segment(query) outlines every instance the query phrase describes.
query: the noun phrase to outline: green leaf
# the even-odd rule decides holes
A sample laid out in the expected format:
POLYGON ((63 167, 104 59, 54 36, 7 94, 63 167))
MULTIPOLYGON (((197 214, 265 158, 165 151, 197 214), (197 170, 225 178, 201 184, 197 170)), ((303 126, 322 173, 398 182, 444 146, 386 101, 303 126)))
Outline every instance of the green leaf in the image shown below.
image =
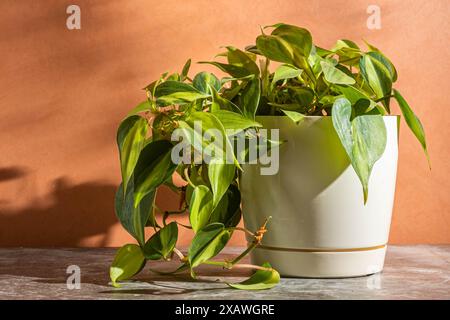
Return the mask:
POLYGON ((311 51, 312 47, 312 37, 309 31, 306 29, 291 25, 285 24, 278 24, 272 32, 271 34, 281 38, 292 46, 294 55, 299 56, 306 58, 308 57, 311 51))
POLYGON ((243 111, 244 116, 250 119, 254 120, 255 116, 259 103, 261 90, 260 86, 260 82, 259 78, 254 78, 248 82, 246 86, 243 90, 239 98, 239 104, 243 111))
POLYGON ((145 258, 151 260, 156 260, 163 259, 167 260, 171 255, 176 244, 178 237, 178 227, 176 222, 171 222, 156 232, 145 244, 143 249, 145 258))
POLYGON ((427 158, 429 166, 431 167, 430 159, 428 154, 424 130, 420 120, 414 113, 406 101, 403 97, 398 91, 394 89, 394 96, 400 108, 403 115, 408 126, 421 144, 427 158))
POLYGON ((239 188, 235 184, 231 184, 226 192, 218 204, 213 211, 210 218, 209 223, 213 223, 218 222, 223 223, 227 227, 234 227, 240 223, 241 217, 241 211, 240 207, 241 203, 241 196, 239 188))
POLYGON ((147 120, 137 115, 133 115, 123 120, 118 129, 117 136, 117 142, 119 150, 121 168, 122 180, 124 184, 124 192, 126 190, 128 183, 138 159, 140 153, 143 147, 149 126, 147 120))
POLYGON ((228 50, 227 55, 228 63, 231 65, 237 66, 245 69, 248 70, 248 74, 255 74, 253 75, 259 76, 259 69, 257 65, 254 61, 254 60, 250 58, 249 54, 246 53, 234 47, 228 45, 227 50, 228 50))
POLYGON ((202 263, 212 258, 218 254, 225 246, 231 237, 232 231, 228 229, 221 223, 213 223, 208 225, 203 228, 197 233, 193 239, 190 247, 188 253, 188 258, 190 265, 191 271, 191 275, 194 276, 193 269, 202 263))
POLYGON ((373 52, 378 54, 382 56, 384 58, 380 60, 384 60, 383 63, 384 64, 386 65, 386 61, 389 65, 390 63, 390 66, 385 66, 391 71, 392 79, 392 80, 394 83, 397 79, 397 72, 394 65, 392 63, 379 49, 367 42, 368 41, 363 40, 367 46, 372 52, 367 53, 370 54, 373 52))
POLYGON ((389 102, 390 96, 392 89, 392 81, 390 71, 385 67, 383 63, 378 60, 371 55, 365 53, 360 60, 360 70, 362 75, 364 79, 375 94, 376 98, 379 99, 386 97, 382 102, 385 107, 389 113, 389 102))
POLYGON ((115 196, 115 209, 116 215, 124 228, 131 235, 142 245, 145 243, 145 234, 144 229, 150 218, 152 213, 153 202, 155 197, 155 190, 153 190, 144 196, 137 206, 134 205, 134 181, 133 176, 124 196, 123 184, 120 184, 115 196))
POLYGON ((269 263, 263 263, 263 267, 267 268, 271 268, 271 270, 258 270, 248 279, 240 283, 226 283, 231 287, 238 289, 247 290, 261 290, 268 289, 272 288, 278 284, 280 280, 280 276, 278 272, 274 269, 273 269, 269 263))
POLYGON ((236 168, 234 164, 228 164, 221 160, 217 160, 213 159, 208 165, 208 176, 210 181, 213 194, 213 207, 215 207, 218 203, 228 188, 235 177, 236 168))
POLYGON ((256 44, 258 49, 263 55, 271 60, 290 64, 294 64, 294 51, 290 44, 284 40, 282 38, 270 35, 259 35, 256 40, 256 44))
POLYGON ((206 225, 207 225, 213 210, 213 196, 211 192, 207 186, 199 185, 194 188, 191 198, 189 209, 190 213, 189 217, 190 219, 190 223, 194 232, 197 232, 206 225))
POLYGON ((211 88, 212 92, 212 97, 211 112, 215 112, 221 110, 225 110, 232 111, 237 113, 242 114, 242 111, 235 104, 221 96, 214 88, 211 88))
POLYGON ((217 110, 212 113, 219 119, 227 133, 232 132, 233 135, 243 130, 253 127, 262 127, 261 124, 253 120, 246 118, 240 114, 231 111, 225 110, 217 110))
POLYGON ((219 79, 213 74, 208 72, 200 72, 194 77, 193 82, 193 86, 198 90, 206 94, 210 94, 210 90, 209 87, 214 88, 217 92, 221 87, 221 83, 219 79))
POLYGON ((149 101, 147 100, 145 101, 144 101, 139 104, 134 108, 127 114, 127 117, 130 117, 138 114, 142 112, 146 112, 151 110, 151 106, 149 101))
POLYGON ((248 76, 251 74, 248 70, 242 67, 230 64, 228 64, 212 61, 201 61, 200 64, 209 64, 213 65, 217 67, 221 70, 229 74, 233 77, 240 78, 248 76))
POLYGON ((210 96, 199 91, 195 88, 189 84, 171 80, 168 80, 158 85, 155 90, 155 96, 157 99, 157 104, 161 106, 167 106, 177 104, 184 104, 192 102, 199 99, 204 99, 210 96))
POLYGON ((191 64, 191 59, 188 59, 183 68, 180 76, 180 80, 183 81, 187 78, 188 74, 191 64))
POLYGON ((171 150, 173 146, 168 140, 160 140, 154 141, 145 146, 140 155, 134 171, 134 194, 135 208, 142 199, 169 178, 175 170, 177 165, 172 162, 171 157, 171 150))
POLYGON ((282 110, 282 112, 288 116, 291 120, 297 124, 303 120, 304 120, 305 117, 306 116, 298 112, 286 110, 282 110))
POLYGON ((351 77, 346 74, 342 71, 337 68, 331 63, 325 60, 320 62, 325 79, 330 83, 337 84, 346 84, 350 85, 355 83, 355 80, 351 77))
POLYGON ((275 70, 271 85, 272 89, 278 81, 288 79, 295 78, 301 75, 302 71, 302 70, 297 68, 297 67, 287 64, 282 64, 275 70))
POLYGON ((110 268, 110 276, 113 286, 120 287, 117 281, 126 280, 132 277, 141 271, 145 265, 146 261, 140 247, 134 244, 127 244, 120 248, 117 252, 114 260, 110 268))
POLYGON ((382 155, 385 149, 386 143, 386 128, 382 117, 378 115, 364 115, 356 117, 352 122, 350 120, 352 111, 350 102, 346 98, 336 99, 332 109, 332 119, 334 127, 349 158, 351 163, 363 186, 364 202, 367 203, 368 193, 368 187, 370 175, 374 164, 382 155))

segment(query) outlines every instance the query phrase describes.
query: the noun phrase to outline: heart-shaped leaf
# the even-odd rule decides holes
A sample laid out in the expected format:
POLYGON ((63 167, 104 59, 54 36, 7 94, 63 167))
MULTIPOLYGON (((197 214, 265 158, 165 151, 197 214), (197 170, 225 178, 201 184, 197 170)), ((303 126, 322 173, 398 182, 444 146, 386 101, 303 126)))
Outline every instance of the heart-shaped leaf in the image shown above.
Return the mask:
POLYGON ((261 124, 253 120, 249 119, 245 117, 240 114, 230 111, 226 110, 219 110, 212 112, 220 121, 226 131, 227 135, 233 135, 239 132, 252 127, 262 127, 261 124))
POLYGON ((228 45, 227 50, 228 50, 227 55, 228 63, 231 65, 237 66, 245 69, 248 70, 248 74, 253 74, 257 76, 259 75, 259 70, 258 66, 254 61, 249 55, 249 54, 242 51, 234 47, 228 45))
POLYGON ((224 194, 235 177, 236 169, 235 165, 226 163, 222 160, 218 159, 213 159, 208 165, 208 176, 210 181, 213 194, 213 207, 215 207, 218 203, 224 194))
POLYGON ((176 164, 173 163, 171 159, 171 151, 173 146, 169 141, 163 140, 156 141, 153 141, 144 147, 140 155, 134 171, 134 205, 137 206, 142 199, 165 181, 172 175, 176 168, 176 164))
POLYGON ((110 276, 113 286, 120 287, 117 281, 126 280, 130 278, 140 272, 145 265, 146 261, 144 256, 140 247, 134 244, 127 244, 120 248, 117 252, 113 262, 110 268, 110 276))
POLYGON ((256 40, 256 45, 258 49, 263 55, 271 60, 290 64, 294 64, 294 51, 291 45, 287 42, 281 38, 276 36, 270 35, 259 35, 256 40))
POLYGON ((178 237, 178 227, 176 222, 171 222, 156 232, 145 244, 143 250, 145 258, 151 260, 168 259, 171 255, 176 244, 178 237))
POLYGON ((208 224, 211 214, 213 210, 213 196, 211 192, 207 186, 203 185, 199 185, 195 187, 191 197, 189 209, 190 216, 190 223, 194 232, 196 232, 208 224))
POLYGON ((259 103, 261 91, 261 87, 259 78, 255 78, 248 82, 245 88, 243 89, 239 98, 239 105, 243 111, 244 116, 254 121, 255 116, 259 103))
POLYGON ((115 196, 115 209, 116 215, 124 228, 131 235, 142 245, 145 243, 145 235, 144 230, 151 217, 155 195, 155 189, 145 195, 137 206, 134 205, 134 180, 132 175, 130 183, 124 196, 123 184, 120 184, 115 196))
POLYGON ((280 276, 278 272, 274 269, 273 269, 269 263, 264 263, 262 266, 271 270, 258 270, 248 279, 240 283, 226 283, 231 287, 238 289, 247 290, 261 290, 268 289, 272 288, 278 284, 280 280, 280 276))
POLYGON ((245 77, 251 75, 251 73, 246 69, 240 66, 236 66, 236 65, 222 63, 214 61, 201 61, 200 64, 210 64, 215 66, 221 70, 229 74, 233 77, 240 78, 245 77))
POLYGON ((208 72, 200 72, 194 77, 193 82, 193 86, 200 91, 206 94, 210 94, 210 87, 215 89, 217 92, 221 87, 221 83, 219 79, 213 74, 208 72))
POLYGON ((213 223, 206 226, 199 231, 197 233, 193 239, 190 247, 188 253, 188 258, 190 265, 191 273, 194 277, 193 269, 202 263, 212 258, 218 254, 225 246, 231 237, 232 231, 228 229, 221 223, 213 223))
POLYGON ((325 79, 330 83, 337 84, 346 84, 350 85, 355 83, 355 80, 342 71, 337 68, 331 63, 328 61, 324 60, 320 62, 325 79))
POLYGON ((382 117, 378 115, 365 115, 359 116, 350 121, 352 111, 350 102, 346 98, 341 98, 336 100, 332 108, 332 119, 334 127, 349 158, 351 163, 363 186, 364 202, 367 203, 368 193, 368 187, 370 175, 374 164, 382 155, 385 149, 386 143, 386 128, 382 117))
POLYGON ((297 124, 303 120, 304 120, 305 117, 306 116, 298 112, 286 110, 282 110, 282 112, 288 116, 291 120, 297 124))
POLYGON ((147 120, 137 115, 132 115, 125 119, 120 125, 117 134, 117 142, 119 150, 120 158, 122 179, 124 187, 123 190, 126 191, 128 183, 139 157, 140 152, 144 146, 146 135, 149 127, 147 120))
POLYGON ((302 71, 302 70, 292 65, 286 64, 282 64, 275 70, 273 78, 271 84, 272 89, 278 81, 283 80, 294 78, 295 78, 301 75, 302 71))

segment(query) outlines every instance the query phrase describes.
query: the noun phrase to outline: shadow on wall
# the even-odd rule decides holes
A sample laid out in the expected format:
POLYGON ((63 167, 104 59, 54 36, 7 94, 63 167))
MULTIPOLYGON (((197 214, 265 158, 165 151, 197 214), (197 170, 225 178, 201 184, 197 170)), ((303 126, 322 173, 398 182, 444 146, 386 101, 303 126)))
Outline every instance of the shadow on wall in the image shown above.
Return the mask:
MULTIPOLYGON (((72 184, 67 178, 61 177, 54 182, 54 190, 49 196, 46 205, 39 202, 30 203, 28 207, 19 209, 0 209, 0 246, 16 247, 21 246, 50 246, 54 247, 63 246, 79 246, 82 239, 99 235, 98 246, 105 246, 109 239, 110 229, 117 221, 114 211, 114 197, 116 189, 115 185, 99 182, 90 182, 78 184, 72 184)), ((0 183, 8 180, 22 177, 26 172, 13 168, 0 169, 0 183)))

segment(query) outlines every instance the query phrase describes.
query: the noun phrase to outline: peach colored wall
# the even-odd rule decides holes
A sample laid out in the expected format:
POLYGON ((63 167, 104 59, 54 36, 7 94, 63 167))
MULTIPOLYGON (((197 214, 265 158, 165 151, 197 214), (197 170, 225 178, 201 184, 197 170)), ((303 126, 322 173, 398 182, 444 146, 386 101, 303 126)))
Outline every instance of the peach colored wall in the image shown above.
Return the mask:
MULTIPOLYGON (((398 87, 410 101, 426 128, 433 169, 429 171, 420 147, 403 123, 397 190, 390 243, 450 243, 449 163, 450 101, 448 92, 450 68, 449 25, 450 2, 446 0, 346 1, 342 0, 274 1, 239 1, 231 0, 209 1, 79 0, 63 1, 1 0, 0 6, 0 246, 119 246, 130 239, 117 223, 113 211, 113 196, 120 177, 115 142, 115 129, 126 111, 145 98, 141 88, 166 70, 178 71, 189 56, 195 61, 211 59, 221 45, 233 44, 239 46, 250 44, 259 32, 259 26, 282 21, 307 27, 312 31, 315 42, 322 46, 331 46, 338 38, 365 39, 381 48, 395 63, 399 72, 398 87), (70 3, 81 6, 82 30, 66 30, 66 8, 70 3), (378 4, 381 8, 382 30, 369 30, 366 26, 368 4, 378 4)), ((166 191, 159 201, 165 208, 177 200, 166 191)), ((197 71, 204 67, 195 65, 192 70, 197 71)), ((183 243, 190 235, 182 233, 183 243)), ((243 243, 238 236, 233 243, 243 243)))

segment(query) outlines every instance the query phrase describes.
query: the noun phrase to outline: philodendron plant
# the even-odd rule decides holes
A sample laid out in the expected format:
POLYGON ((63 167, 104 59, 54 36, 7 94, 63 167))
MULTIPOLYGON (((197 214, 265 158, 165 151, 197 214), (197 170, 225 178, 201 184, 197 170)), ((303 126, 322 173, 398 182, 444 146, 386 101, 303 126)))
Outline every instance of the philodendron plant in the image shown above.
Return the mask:
MULTIPOLYGON (((383 154, 386 143, 386 129, 382 116, 389 115, 391 98, 395 98, 407 123, 427 154, 424 131, 420 122, 400 93, 392 87, 398 76, 394 65, 380 50, 367 43, 364 51, 351 40, 338 40, 335 46, 328 50, 314 45, 309 30, 286 24, 277 24, 263 29, 255 44, 243 50, 230 46, 216 56, 223 61, 200 62, 214 65, 229 75, 220 79, 210 72, 200 72, 192 78, 188 76, 190 59, 180 73, 164 74, 145 88, 147 99, 132 110, 122 122, 118 130, 117 139, 120 155, 122 182, 117 191, 115 202, 116 213, 123 226, 136 240, 138 244, 128 244, 119 249, 110 270, 111 280, 115 286, 141 271, 147 262, 177 258, 181 261, 174 273, 188 270, 195 279, 197 267, 203 264, 213 265, 228 269, 239 268, 250 268, 256 271, 248 280, 238 284, 227 283, 232 287, 243 289, 266 289, 278 284, 279 273, 267 263, 261 266, 240 264, 241 260, 262 241, 268 221, 262 221, 260 230, 249 230, 237 226, 241 218, 239 182, 242 162, 249 159, 249 144, 244 144, 244 152, 235 149, 233 142, 238 135, 248 141, 260 137, 261 125, 256 120, 255 115, 287 116, 298 124, 307 116, 331 116, 333 124, 352 165, 362 184, 362 201, 366 202, 369 194, 368 184, 373 165, 383 154), (233 259, 222 261, 214 259, 226 245, 234 232, 244 232, 250 241, 247 249, 233 259), (163 211, 156 204, 157 190, 165 184, 181 196, 178 211, 163 211), (192 229, 193 239, 187 253, 177 249, 178 228, 192 229), (184 144, 183 162, 173 162, 174 154, 180 154, 180 136, 184 144), (182 224, 175 219, 185 212, 189 213, 189 225, 182 224), (177 174, 185 181, 180 187, 171 182, 173 174, 177 174), (153 235, 147 239, 145 228, 153 229, 153 235), (206 149, 210 150, 207 157, 201 157, 206 149)), ((263 143, 267 149, 277 147, 280 142, 266 138, 263 143)))

